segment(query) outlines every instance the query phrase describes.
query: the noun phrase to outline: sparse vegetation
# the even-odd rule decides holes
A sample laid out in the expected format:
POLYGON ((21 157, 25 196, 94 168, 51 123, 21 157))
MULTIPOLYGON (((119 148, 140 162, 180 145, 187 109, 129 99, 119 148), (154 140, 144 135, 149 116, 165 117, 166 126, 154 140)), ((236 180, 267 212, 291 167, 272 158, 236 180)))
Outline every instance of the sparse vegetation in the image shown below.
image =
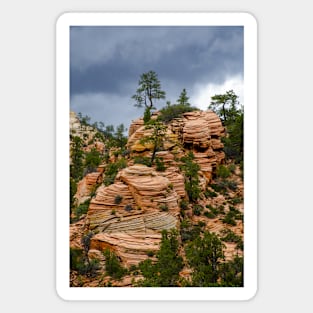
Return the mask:
POLYGON ((178 234, 176 230, 173 229, 169 231, 162 231, 162 239, 160 249, 156 255, 157 259, 157 263, 152 263, 151 259, 146 260, 140 263, 139 266, 141 272, 144 277, 144 279, 139 282, 138 285, 144 287, 173 287, 177 286, 179 278, 179 273, 183 267, 183 260, 181 256, 179 256, 178 249, 179 249, 178 234))
POLYGON ((106 249, 103 254, 104 254, 105 258, 105 268, 106 274, 110 276, 114 279, 120 279, 126 274, 127 270, 121 265, 120 261, 114 252, 108 249, 106 249))
POLYGON ((124 197, 120 195, 116 195, 114 201, 114 203, 118 205, 119 204, 122 202, 123 198, 124 197))
POLYGON ((185 188, 188 195, 190 201, 192 202, 196 202, 200 195, 201 190, 199 186, 199 180, 198 171, 200 170, 200 166, 194 161, 194 155, 191 151, 189 152, 188 152, 187 156, 181 158, 181 162, 182 162, 181 166, 180 166, 184 174, 185 178, 185 188))
POLYGON ((164 204, 160 204, 159 207, 161 210, 162 211, 168 211, 169 209, 167 204, 163 203, 164 204))

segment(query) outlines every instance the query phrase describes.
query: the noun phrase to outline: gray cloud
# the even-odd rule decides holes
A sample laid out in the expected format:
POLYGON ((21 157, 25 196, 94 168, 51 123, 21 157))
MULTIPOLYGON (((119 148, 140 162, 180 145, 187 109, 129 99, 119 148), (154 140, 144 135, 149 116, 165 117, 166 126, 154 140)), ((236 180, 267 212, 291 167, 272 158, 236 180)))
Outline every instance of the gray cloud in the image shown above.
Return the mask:
POLYGON ((222 85, 230 77, 239 76, 243 77, 243 27, 238 27, 105 27, 71 27, 70 38, 70 82, 71 108, 85 114, 98 116, 106 124, 116 124, 114 116, 114 112, 121 112, 126 119, 132 117, 136 113, 139 117, 142 112, 135 108, 126 109, 127 104, 130 108, 132 103, 131 96, 135 93, 140 75, 144 72, 151 70, 156 71, 161 82, 162 88, 167 94, 167 99, 175 102, 183 88, 187 89, 189 95, 196 97, 196 86, 209 84, 222 85), (100 98, 106 105, 95 105, 100 98), (103 114, 103 109, 112 112, 110 116, 103 114), (102 99, 110 99, 106 102, 102 99))

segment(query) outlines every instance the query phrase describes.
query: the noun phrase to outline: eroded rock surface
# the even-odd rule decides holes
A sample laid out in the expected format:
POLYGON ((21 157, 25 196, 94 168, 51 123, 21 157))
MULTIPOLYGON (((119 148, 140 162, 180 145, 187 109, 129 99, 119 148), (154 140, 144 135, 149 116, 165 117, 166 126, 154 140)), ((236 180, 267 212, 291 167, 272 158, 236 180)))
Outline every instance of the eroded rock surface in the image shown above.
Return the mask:
POLYGON ((92 247, 102 250, 106 248, 112 248, 126 265, 137 264, 144 259, 148 257, 147 253, 158 249, 161 237, 161 230, 166 229, 176 228, 178 220, 176 216, 179 214, 178 201, 178 196, 171 185, 170 180, 165 177, 160 175, 151 168, 140 164, 136 164, 120 171, 116 178, 116 182, 106 187, 102 185, 97 190, 96 196, 91 200, 87 217, 87 221, 90 230, 97 234, 92 239, 92 247))

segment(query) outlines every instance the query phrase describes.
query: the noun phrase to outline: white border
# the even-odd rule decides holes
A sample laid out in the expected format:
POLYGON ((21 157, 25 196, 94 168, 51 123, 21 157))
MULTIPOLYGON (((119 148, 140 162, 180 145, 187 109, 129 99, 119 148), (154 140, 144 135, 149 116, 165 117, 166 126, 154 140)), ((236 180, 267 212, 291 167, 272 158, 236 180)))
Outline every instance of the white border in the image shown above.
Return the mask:
POLYGON ((257 289, 257 24, 255 18, 247 13, 203 13, 65 13, 58 18, 56 28, 56 172, 56 289, 59 296, 65 300, 221 300, 248 300, 255 296, 257 289), (101 287, 89 288, 69 287, 69 218, 68 214, 69 192, 69 93, 69 26, 95 26, 191 26, 244 26, 244 100, 245 104, 244 133, 245 148, 244 189, 245 220, 244 229, 244 287, 221 287, 199 288, 195 287, 173 288, 165 288, 139 287, 133 288, 101 287))

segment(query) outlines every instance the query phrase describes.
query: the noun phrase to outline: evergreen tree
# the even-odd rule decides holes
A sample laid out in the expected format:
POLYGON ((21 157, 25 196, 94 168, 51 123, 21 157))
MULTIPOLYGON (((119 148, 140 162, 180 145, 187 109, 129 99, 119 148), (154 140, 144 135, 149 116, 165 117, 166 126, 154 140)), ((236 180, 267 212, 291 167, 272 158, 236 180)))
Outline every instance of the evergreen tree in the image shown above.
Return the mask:
POLYGON ((163 230, 162 233, 162 237, 160 249, 157 255, 157 262, 153 264, 153 262, 149 259, 144 261, 139 264, 139 267, 145 279, 139 283, 140 286, 153 287, 170 287, 177 286, 178 281, 179 277, 179 273, 183 267, 183 261, 182 257, 178 255, 179 244, 178 239, 178 235, 177 230, 173 229, 169 231, 163 230))
POLYGON ((185 250, 188 261, 193 270, 192 276, 192 280, 193 286, 204 287, 212 286, 216 285, 219 277, 219 267, 221 262, 224 258, 223 248, 225 248, 224 244, 220 240, 215 233, 211 233, 206 231, 203 235, 203 237, 198 236, 195 240, 188 244, 185 250))
POLYGON ((244 135, 244 113, 243 108, 238 101, 238 97, 232 89, 224 94, 216 95, 212 97, 212 101, 209 107, 211 109, 220 117, 226 129, 226 136, 222 139, 224 144, 224 148, 227 158, 233 159, 238 162, 243 161, 244 135))
POLYGON ((151 135, 146 137, 141 140, 142 143, 146 143, 148 142, 152 144, 153 145, 151 158, 150 161, 150 166, 152 166, 155 158, 156 153, 163 145, 164 138, 166 133, 166 127, 161 121, 152 119, 146 124, 145 129, 150 130, 152 131, 151 135))
POLYGON ((150 71, 146 73, 143 73, 140 77, 139 83, 139 87, 136 92, 132 97, 136 102, 134 106, 142 108, 144 105, 145 109, 145 122, 149 122, 151 115, 151 110, 156 108, 154 106, 154 100, 165 99, 165 92, 161 90, 161 85, 156 73, 154 71, 150 71))
POLYGON ((200 170, 200 166, 194 161, 194 154, 190 151, 187 155, 187 156, 181 158, 182 163, 181 166, 180 166, 184 173, 185 179, 185 188, 188 195, 190 202, 194 202, 199 198, 201 190, 199 184, 199 180, 198 171, 200 170))
POLYGON ((232 118, 232 116, 236 111, 236 107, 238 104, 238 96, 233 92, 235 91, 231 90, 226 92, 226 94, 221 94, 215 95, 211 98, 212 100, 210 106, 209 104, 209 109, 211 109, 217 113, 225 124, 227 124, 227 121, 232 118))
POLYGON ((189 101, 188 103, 189 97, 187 97, 187 93, 185 88, 184 88, 181 93, 178 100, 177 101, 178 104, 185 106, 190 106, 190 105, 189 101))

